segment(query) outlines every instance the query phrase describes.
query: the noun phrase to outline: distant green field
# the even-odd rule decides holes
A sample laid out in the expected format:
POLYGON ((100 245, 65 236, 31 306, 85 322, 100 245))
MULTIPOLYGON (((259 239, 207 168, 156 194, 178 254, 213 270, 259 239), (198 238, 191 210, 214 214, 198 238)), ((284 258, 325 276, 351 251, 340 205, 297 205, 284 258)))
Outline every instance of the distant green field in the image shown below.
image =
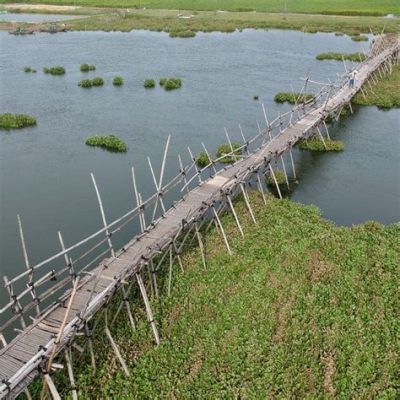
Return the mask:
POLYGON ((164 9, 207 10, 253 11, 276 12, 313 13, 326 13, 350 15, 383 15, 391 13, 395 13, 400 14, 400 2, 397 0, 336 0, 332 1, 324 0, 26 0, 8 1, 0 0, 0 4, 15 2, 24 3, 33 3, 75 5, 86 6, 109 7, 140 7, 164 9))

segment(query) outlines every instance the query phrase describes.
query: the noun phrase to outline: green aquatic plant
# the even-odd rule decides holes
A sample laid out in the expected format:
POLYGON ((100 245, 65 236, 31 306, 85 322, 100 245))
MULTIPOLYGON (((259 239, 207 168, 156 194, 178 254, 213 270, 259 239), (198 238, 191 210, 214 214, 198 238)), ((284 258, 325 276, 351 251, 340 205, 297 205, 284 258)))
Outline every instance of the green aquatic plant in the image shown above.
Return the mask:
POLYGON ((317 61, 318 60, 332 60, 339 61, 346 60, 356 62, 360 62, 364 61, 367 57, 364 53, 359 52, 353 53, 344 53, 332 52, 328 52, 326 53, 321 53, 316 56, 317 61))
POLYGON ((171 78, 161 78, 159 81, 159 85, 163 87, 164 87, 165 90, 172 90, 180 88, 182 85, 182 80, 179 78, 173 77, 169 77, 171 78))
POLYGON ((216 154, 217 158, 223 157, 219 160, 219 162, 224 163, 233 163, 239 160, 240 156, 242 153, 241 144, 239 143, 234 142, 231 149, 231 144, 227 143, 221 144, 217 147, 216 152, 216 154), (233 154, 230 153, 232 153, 232 147, 233 149, 233 154))
POLYGON ((295 104, 296 102, 301 103, 307 102, 315 99, 315 95, 308 93, 302 93, 282 92, 278 92, 274 97, 274 101, 278 103, 282 103, 287 102, 291 104, 295 104))
POLYGON ((351 38, 352 41, 358 42, 367 41, 369 40, 367 36, 363 35, 352 35, 351 38))
POLYGON ((344 33, 342 32, 335 32, 335 36, 344 36, 344 33))
POLYGON ((36 69, 35 69, 31 67, 24 67, 24 72, 27 73, 36 73, 36 69))
POLYGON ((258 95, 254 95, 253 98, 253 100, 258 100, 259 98, 259 96, 258 95))
MULTIPOLYGON (((275 170, 277 171, 274 171, 275 178, 279 186, 285 184, 286 184, 286 178, 284 172, 280 170, 275 170)), ((267 185, 270 187, 275 187, 275 181, 273 178, 272 174, 269 174, 266 180, 267 185)))
POLYGON ((96 77, 91 80, 92 84, 92 86, 102 86, 104 85, 104 81, 103 78, 99 77, 96 77))
POLYGON ((66 72, 65 68, 61 66, 55 66, 53 67, 44 67, 43 70, 45 74, 58 75, 64 75, 66 72))
POLYGON ((196 155, 195 160, 198 167, 203 168, 210 164, 212 161, 207 152, 203 151, 201 151, 196 155))
POLYGON ((95 65, 86 64, 85 62, 85 64, 81 64, 80 69, 81 72, 87 72, 92 71, 96 69, 95 65))
POLYGON ((112 82, 114 86, 119 86, 123 85, 124 82, 122 77, 121 76, 117 76, 115 77, 114 77, 112 82))
POLYGON ((331 151, 338 152, 343 151, 345 147, 344 142, 336 140, 328 139, 324 139, 325 143, 319 138, 315 137, 308 139, 300 139, 299 144, 300 149, 305 150, 320 152, 327 152, 331 151))
POLYGON ((196 36, 196 32, 189 30, 178 31, 180 30, 176 31, 171 31, 169 32, 169 36, 172 38, 191 38, 196 36))
POLYGON ((100 147, 113 152, 127 152, 127 145, 123 141, 113 134, 109 135, 97 135, 91 136, 87 138, 85 143, 90 146, 100 147))
POLYGON ((36 125, 36 120, 34 117, 27 115, 23 114, 19 114, 3 113, 5 114, 0 114, 0 128, 3 129, 18 129, 22 128, 36 125))
POLYGON ((83 79, 78 83, 78 87, 79 86, 83 88, 91 88, 93 86, 92 81, 93 80, 87 79, 83 79))
POLYGON ((155 86, 155 80, 153 79, 146 79, 144 82, 144 87, 148 89, 149 88, 154 88, 155 86))

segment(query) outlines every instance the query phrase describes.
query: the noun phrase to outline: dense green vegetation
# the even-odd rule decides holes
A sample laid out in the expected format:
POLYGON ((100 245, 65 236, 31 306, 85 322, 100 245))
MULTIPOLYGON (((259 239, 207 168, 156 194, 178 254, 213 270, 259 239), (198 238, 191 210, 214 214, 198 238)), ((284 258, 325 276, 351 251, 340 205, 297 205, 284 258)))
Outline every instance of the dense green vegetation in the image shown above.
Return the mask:
POLYGON ((160 86, 164 87, 165 90, 172 90, 180 88, 182 86, 182 82, 180 78, 172 77, 170 78, 161 78, 159 82, 160 86))
POLYGON ((191 30, 179 30, 177 31, 173 30, 169 32, 169 36, 172 38, 177 38, 175 37, 184 38, 191 38, 196 36, 196 32, 195 32, 191 30))
POLYGON ((114 86, 119 86, 123 85, 124 82, 122 77, 121 76, 117 76, 115 77, 114 77, 112 82, 114 86))
POLYGON ((85 143, 90 146, 100 147, 108 150, 114 152, 127 152, 127 145, 120 139, 111 133, 110 135, 95 135, 87 138, 85 143))
POLYGON ((301 13, 347 15, 380 16, 391 13, 395 13, 400 14, 400 6, 397 0, 353 0, 350 2, 347 0, 336 0, 331 2, 318 0, 287 0, 283 1, 279 0, 171 0, 61 0, 18 0, 15 2, 54 4, 66 4, 83 6, 102 7, 140 7, 160 9, 189 10, 206 10, 215 11, 219 10, 242 11, 258 11, 278 13, 301 13))
MULTIPOLYGON (((167 297, 164 290, 160 300, 152 299, 152 306, 162 340, 160 346, 156 347, 137 292, 131 293, 129 299, 135 312, 136 330, 131 331, 126 313, 122 313, 112 328, 112 334, 130 371, 130 377, 125 377, 100 325, 93 337, 97 367, 96 371, 91 369, 87 347, 82 359, 75 355, 74 370, 80 397, 126 399, 283 399, 366 398, 396 399, 398 387, 398 282, 400 278, 398 268, 400 225, 384 226, 373 221, 351 228, 339 227, 321 218, 321 212, 314 206, 306 207, 287 200, 279 200, 269 197, 265 207, 259 194, 252 193, 250 201, 258 223, 253 224, 242 200, 235 205, 245 236, 242 240, 231 213, 221 217, 234 256, 228 256, 221 237, 215 228, 203 236, 207 265, 203 267, 198 247, 187 249, 182 256, 185 273, 181 275, 178 264, 174 264, 172 296, 167 297)), ((66 379, 56 383, 58 390, 64 388, 62 399, 70 389, 66 379)), ((115 298, 110 316, 120 303, 115 298)), ((158 281, 161 288, 164 281, 160 275, 158 281)), ((53 375, 55 380, 64 372, 53 375)))
POLYGON ((357 42, 367 41, 369 40, 367 36, 361 35, 353 35, 355 36, 351 36, 351 40, 357 42))
POLYGON ((321 139, 316 137, 314 137, 307 139, 300 139, 299 144, 300 149, 305 150, 321 152, 335 151, 336 152, 343 151, 345 147, 344 143, 341 141, 329 139, 324 139, 326 147, 325 148, 324 144, 321 139))
POLYGON ((90 88, 94 85, 92 85, 92 80, 90 79, 83 79, 78 83, 78 87, 79 86, 83 88, 90 88))
POLYGON ((343 53, 329 52, 327 53, 321 53, 316 56, 317 61, 318 60, 334 60, 339 61, 346 60, 356 62, 360 62, 364 61, 367 57, 364 53, 343 53))
POLYGON ((291 104, 308 102, 308 101, 316 99, 314 98, 316 97, 312 94, 307 93, 279 92, 274 97, 274 101, 280 103, 282 103, 287 102, 291 104))
MULTIPOLYGON (((284 172, 280 170, 275 170, 274 173, 276 180, 279 186, 285 184, 286 184, 286 180, 284 172)), ((269 174, 266 180, 267 186, 271 187, 275 187, 276 186, 272 174, 269 174)))
POLYGON ((381 32, 384 27, 386 32, 400 32, 400 24, 394 19, 387 19, 372 17, 346 17, 310 15, 243 12, 214 12, 198 11, 194 13, 186 12, 187 18, 177 18, 178 11, 174 10, 155 10, 148 9, 134 10, 125 13, 123 18, 116 13, 110 12, 84 19, 68 21, 64 22, 69 29, 78 30, 131 31, 133 29, 144 29, 168 32, 173 36, 193 36, 195 32, 210 32, 214 31, 231 32, 248 28, 263 29, 275 28, 300 30, 304 32, 341 32, 351 35, 358 33, 369 33, 370 28, 376 33, 381 32))
POLYGON ((234 142, 230 144, 228 143, 221 144, 217 147, 216 152, 217 159, 218 158, 223 157, 219 160, 219 162, 224 163, 233 163, 239 160, 240 156, 242 152, 242 149, 240 149, 242 145, 239 143, 234 142), (234 151, 233 154, 229 154, 232 153, 232 148, 234 151))
POLYGON ((66 72, 64 67, 60 66, 55 66, 53 67, 44 67, 43 70, 45 74, 58 75, 64 75, 66 72))
POLYGON ((155 86, 155 80, 153 79, 146 79, 144 82, 144 87, 147 88, 154 88, 155 86))
POLYGON ((100 77, 96 77, 91 80, 92 82, 92 86, 102 86, 104 85, 104 81, 103 78, 100 77))
POLYGON ((393 66, 393 70, 392 74, 384 74, 383 80, 378 73, 374 73, 374 79, 379 81, 376 85, 370 78, 370 83, 372 91, 369 85, 364 85, 365 99, 361 91, 352 99, 353 103, 360 105, 375 105, 381 108, 385 108, 400 107, 400 65, 393 66))
POLYGON ((36 125, 36 120, 34 117, 27 115, 23 114, 19 114, 3 113, 5 114, 0 114, 0 129, 18 129, 22 128, 36 125))
POLYGON ((35 73, 37 72, 36 69, 35 69, 31 67, 24 67, 24 72, 27 73, 35 73))
POLYGON ((95 65, 86 64, 82 64, 80 67, 80 71, 83 72, 87 72, 92 71, 96 69, 95 65))
POLYGON ((202 151, 198 153, 195 158, 197 166, 200 168, 203 168, 210 164, 212 161, 209 156, 205 151, 202 151))

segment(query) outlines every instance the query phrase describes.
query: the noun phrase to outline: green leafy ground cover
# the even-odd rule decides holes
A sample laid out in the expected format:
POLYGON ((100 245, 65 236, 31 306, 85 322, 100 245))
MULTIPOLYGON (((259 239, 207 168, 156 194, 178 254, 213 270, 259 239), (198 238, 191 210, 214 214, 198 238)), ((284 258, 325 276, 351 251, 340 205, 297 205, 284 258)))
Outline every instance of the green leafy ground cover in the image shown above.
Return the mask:
POLYGON ((34 117, 27 115, 23 114, 19 114, 3 113, 5 114, 0 114, 0 129, 18 129, 22 128, 36 125, 36 120, 34 117))
POLYGON ((393 70, 392 74, 384 74, 383 80, 377 72, 373 76, 378 80, 377 84, 370 80, 372 91, 368 85, 364 85, 364 91, 366 99, 360 91, 353 99, 353 103, 360 105, 375 105, 381 108, 385 108, 400 107, 400 65, 393 66, 393 70))
POLYGON ((301 103, 306 102, 315 98, 316 97, 312 94, 307 93, 279 92, 274 96, 274 100, 275 102, 282 103, 287 102, 291 104, 295 104, 296 102, 301 103))
POLYGON ((344 142, 336 140, 328 139, 324 139, 326 147, 325 148, 324 144, 321 139, 316 137, 314 137, 307 139, 300 139, 299 144, 300 149, 305 150, 321 152, 325 152, 332 151, 339 152, 344 150, 345 146, 344 142))
POLYGON ((87 138, 85 143, 90 146, 100 147, 113 152, 127 152, 127 145, 120 139, 111 133, 110 135, 95 135, 87 138))
MULTIPOLYGON (((181 275, 178 264, 174 265, 172 296, 151 301, 162 339, 161 346, 154 346, 150 329, 140 303, 134 300, 138 294, 134 293, 130 299, 135 311, 137 330, 133 333, 124 314, 116 321, 112 333, 130 370, 130 378, 124 376, 102 330, 93 337, 96 353, 97 371, 92 371, 87 350, 83 355, 86 359, 75 359, 75 375, 80 396, 93 398, 166 399, 281 399, 366 398, 395 399, 398 393, 398 310, 400 306, 398 294, 400 241, 400 225, 385 226, 372 222, 350 228, 338 227, 322 218, 318 208, 269 197, 265 207, 259 194, 252 194, 250 199, 258 224, 253 225, 242 201, 235 205, 245 234, 242 240, 231 214, 223 216, 222 222, 234 255, 229 257, 222 240, 215 228, 203 236, 208 267, 203 267, 198 246, 183 252, 185 272, 181 275)), ((58 388, 67 387, 67 377, 57 382, 58 388)))
POLYGON ((316 56, 317 61, 318 60, 334 60, 339 61, 346 60, 356 62, 360 62, 364 61, 367 57, 364 53, 343 53, 329 52, 327 53, 321 53, 316 56))

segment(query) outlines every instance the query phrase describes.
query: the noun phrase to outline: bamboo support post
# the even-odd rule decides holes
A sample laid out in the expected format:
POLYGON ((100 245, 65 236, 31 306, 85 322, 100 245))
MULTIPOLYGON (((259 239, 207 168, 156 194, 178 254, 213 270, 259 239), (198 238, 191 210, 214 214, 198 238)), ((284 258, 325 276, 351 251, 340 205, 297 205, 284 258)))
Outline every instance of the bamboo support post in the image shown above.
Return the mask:
MULTIPOLYGON (((196 174, 198 178, 199 184, 202 184, 201 171, 197 166, 196 161, 196 159, 193 154, 189 146, 187 148, 191 158, 195 164, 196 174)), ((187 187, 186 184, 185 187, 187 187)))
POLYGON ((228 251, 229 255, 232 255, 232 252, 224 230, 221 222, 217 212, 216 211, 214 205, 211 206, 211 207, 216 221, 221 233, 223 237, 224 242, 228 251))
POLYGON ((327 149, 326 143, 320 130, 318 126, 317 125, 317 129, 316 127, 319 136, 321 140, 323 143, 325 149, 327 149))
POLYGON ((262 196, 264 204, 266 205, 267 203, 266 197, 264 192, 262 184, 258 171, 257 172, 257 182, 258 188, 262 196))
POLYGON ((292 147, 291 149, 290 147, 289 152, 291 162, 293 178, 295 180, 297 180, 296 172, 295 167, 292 151, 292 147))
POLYGON ((269 165, 269 169, 274 181, 278 194, 280 199, 282 199, 282 196, 279 185, 276 178, 275 174, 271 165, 270 163, 269 165))
POLYGON ((71 351, 69 346, 65 350, 65 357, 67 368, 69 378, 71 386, 72 400, 78 400, 78 398, 75 381, 73 371, 72 360, 72 356, 71 351))
POLYGON ((283 157, 283 155, 280 156, 280 157, 283 170, 285 176, 285 180, 287 185, 287 188, 290 189, 289 184, 288 176, 287 173, 285 163, 283 157))
POLYGON ((229 194, 226 195, 227 199, 227 200, 233 215, 236 223, 240 232, 241 235, 244 239, 244 234, 239 220, 236 212, 234 208, 233 203, 229 194))
POLYGON ((262 103, 262 107, 265 121, 267 128, 268 133, 269 135, 269 139, 272 140, 272 138, 270 126, 267 116, 266 111, 264 104, 265 103, 262 103))
POLYGON ((252 209, 251 207, 249 198, 247 192, 243 183, 240 183, 240 188, 242 192, 246 206, 255 225, 257 223, 252 209))
POLYGON ((323 120, 323 124, 326 132, 327 138, 330 140, 331 139, 327 125, 325 121, 326 120, 323 120))
POLYGON ((139 194, 137 188, 136 179, 135 174, 134 167, 131 167, 132 179, 133 186, 136 203, 136 207, 140 208, 139 209, 139 220, 141 231, 142 232, 145 230, 146 226, 144 220, 143 211, 141 208, 141 202, 139 198, 139 194))
POLYGON ((199 247, 201 254, 202 262, 205 269, 207 267, 206 263, 205 250, 204 246, 198 226, 197 222, 195 222, 195 226, 196 236, 198 240, 199 247))

